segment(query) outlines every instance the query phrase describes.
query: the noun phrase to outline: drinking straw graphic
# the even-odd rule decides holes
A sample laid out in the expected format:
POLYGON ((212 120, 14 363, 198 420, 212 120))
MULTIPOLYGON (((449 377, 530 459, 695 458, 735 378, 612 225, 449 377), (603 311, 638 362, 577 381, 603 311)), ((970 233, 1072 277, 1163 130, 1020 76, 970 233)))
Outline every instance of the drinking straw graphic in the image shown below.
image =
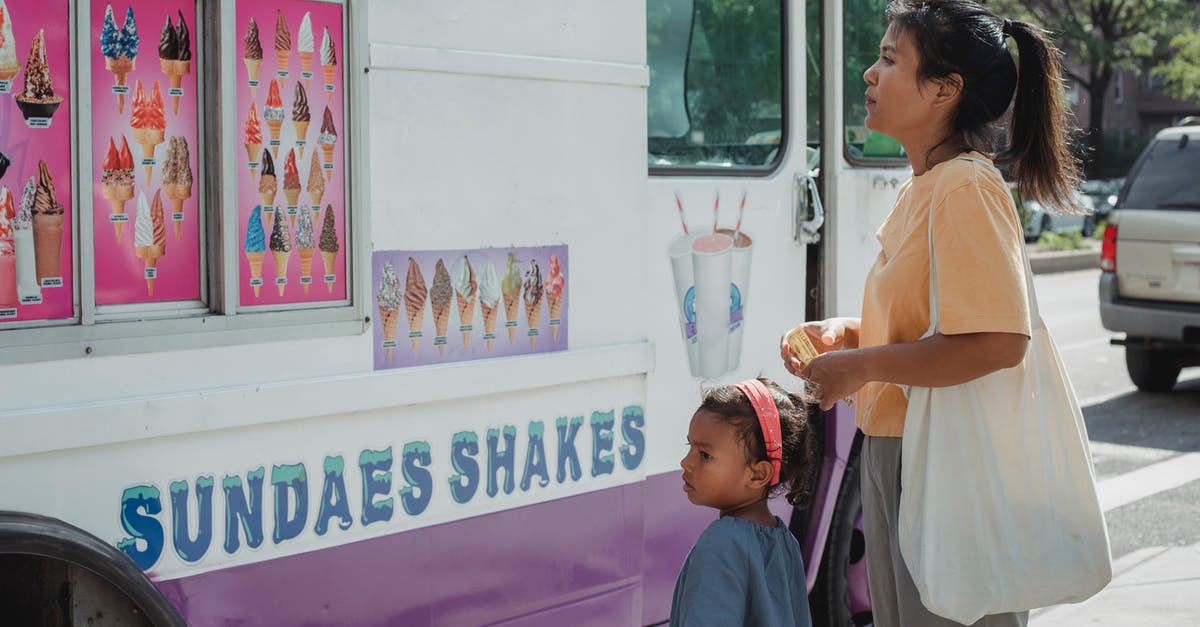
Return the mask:
POLYGON ((714 205, 714 215, 713 232, 714 236, 717 232, 718 224, 719 191, 719 190, 715 192, 714 205))
POLYGON ((744 190, 739 206, 738 218, 736 224, 733 237, 735 244, 738 240, 740 232, 740 228, 744 212, 744 208, 746 199, 746 191, 744 190))
POLYGON ((675 198, 683 231, 685 235, 689 235, 688 227, 687 227, 684 208, 680 198, 678 190, 675 190, 675 198))

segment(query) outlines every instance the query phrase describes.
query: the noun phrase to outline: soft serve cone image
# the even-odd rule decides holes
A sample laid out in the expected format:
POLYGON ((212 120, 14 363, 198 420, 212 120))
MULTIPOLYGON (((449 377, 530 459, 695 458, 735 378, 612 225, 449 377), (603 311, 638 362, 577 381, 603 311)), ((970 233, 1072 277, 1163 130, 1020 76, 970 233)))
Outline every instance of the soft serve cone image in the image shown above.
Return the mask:
POLYGON ((391 362, 396 342, 396 332, 399 319, 400 295, 399 279, 391 262, 387 261, 384 266, 377 296, 377 304, 384 336, 383 345, 386 349, 388 362, 391 362))
POLYGON ((14 225, 16 213, 11 196, 7 187, 0 187, 0 308, 15 308, 19 303, 17 283, 16 256, 14 234, 14 225))
POLYGON ((492 350, 495 337, 495 329, 499 311, 499 301, 501 297, 500 283, 493 265, 489 259, 481 268, 479 283, 479 303, 483 317, 484 325, 484 338, 486 342, 488 353, 492 350))
POLYGON ((38 161, 38 180, 32 211, 33 232, 35 244, 35 262, 37 270, 37 277, 39 282, 46 278, 60 277, 61 253, 65 209, 57 200, 55 184, 45 161, 38 161))
POLYGON ((275 200, 278 190, 278 183, 273 160, 269 151, 264 149, 261 155, 261 168, 258 191, 265 207, 267 207, 266 211, 272 211, 274 206, 275 200))
POLYGON ((331 98, 333 93, 335 84, 334 80, 337 67, 336 55, 329 29, 324 27, 320 51, 321 63, 324 75, 327 98, 331 98))
POLYGON ((300 209, 297 223, 295 247, 300 259, 301 267, 301 276, 300 281, 304 293, 308 294, 312 280, 311 271, 313 258, 316 247, 316 241, 311 213, 308 208, 300 209))
POLYGON ((405 285, 405 306, 409 328, 409 338, 411 339, 414 358, 417 354, 422 334, 423 317, 425 310, 425 305, 428 294, 423 276, 418 265, 413 258, 409 257, 405 285))
POLYGON ((544 294, 544 287, 541 273, 536 260, 531 259, 524 275, 523 294, 527 318, 531 348, 536 350, 536 343, 541 312, 541 304, 544 294))
POLYGON ((147 286, 148 295, 152 296, 154 291, 154 284, 157 277, 157 259, 166 253, 166 241, 161 190, 155 192, 153 204, 148 205, 144 194, 139 192, 135 225, 135 254, 144 261, 144 275, 147 286))
MULTIPOLYGON (((0 179, 2 179, 10 166, 11 162, 7 156, 0 152, 0 179)), ((4 0, 0 0, 1 3, 4 0)))
POLYGON ((153 81, 151 97, 146 96, 142 83, 139 79, 135 84, 135 91, 132 116, 130 124, 134 131, 134 140, 142 146, 142 158, 146 173, 146 185, 151 184, 156 146, 163 142, 166 125, 164 105, 158 81, 153 81))
POLYGON ((325 211, 318 243, 318 247, 322 255, 325 272, 325 282, 329 293, 333 293, 333 285, 336 279, 336 269, 335 262, 339 248, 332 205, 327 205, 325 211))
POLYGON ((120 243, 126 216, 126 203, 134 197, 134 169, 132 157, 123 134, 121 151, 117 150, 115 143, 111 137, 102 166, 102 178, 101 183, 103 197, 109 201, 116 242, 120 243))
POLYGON ((302 19, 297 35, 296 47, 301 63, 301 77, 305 79, 306 83, 310 83, 312 74, 312 67, 313 57, 315 50, 315 45, 310 12, 305 12, 302 19))
POLYGON ((263 53, 257 24, 251 16, 244 40, 243 60, 247 71, 248 83, 250 85, 252 97, 256 97, 261 65, 263 60, 263 53))
POLYGON ((285 18, 281 10, 277 10, 277 17, 275 33, 274 46, 276 55, 278 83, 282 87, 285 79, 288 75, 288 64, 292 48, 292 42, 289 29, 285 18))
POLYGON ((111 3, 106 8, 100 39, 101 52, 105 59, 105 68, 113 74, 118 98, 118 113, 123 113, 128 74, 135 69, 138 51, 139 37, 132 7, 127 8, 122 28, 117 29, 111 3))
POLYGON ((272 79, 268 89, 268 95, 263 115, 267 122, 269 131, 272 151, 274 157, 278 157, 280 141, 280 132, 284 118, 284 111, 280 91, 280 83, 272 79))
POLYGON ((444 355, 445 347, 447 342, 446 334, 449 318, 451 301, 455 297, 449 273, 442 259, 437 259, 433 281, 429 294, 435 322, 435 344, 438 348, 440 355, 444 355))
POLYGON ((169 139, 166 160, 163 169, 163 192, 171 204, 175 239, 180 239, 182 223, 184 219, 183 206, 184 202, 192 196, 193 175, 190 164, 190 155, 186 139, 182 136, 173 136, 169 139))
POLYGON ((35 118, 49 120, 62 102, 63 98, 54 92, 51 73, 47 61, 44 40, 44 30, 39 30, 33 40, 30 54, 25 66, 24 89, 14 97, 26 121, 35 118))
POLYGON ((266 249, 265 233, 262 225, 261 206, 256 206, 252 211, 247 223, 244 244, 244 253, 247 259, 250 271, 251 283, 255 297, 259 296, 262 283, 261 272, 263 259, 266 249))
POLYGON ((18 296, 22 301, 41 302, 41 288, 37 279, 35 246, 33 233, 32 214, 37 185, 35 177, 30 176, 25 186, 13 225, 13 236, 16 260, 16 271, 18 296))
POLYGON ((289 149, 284 168, 284 176, 283 189, 287 205, 287 210, 289 217, 289 224, 293 229, 295 224, 298 200, 301 189, 298 170, 296 163, 296 154, 294 149, 289 149))
POLYGON ((256 104, 251 102, 247 119, 244 128, 244 143, 248 159, 250 171, 253 175, 255 169, 260 164, 258 159, 262 146, 263 140, 261 130, 261 125, 258 114, 256 104))
POLYGON ((177 23, 173 28, 169 14, 161 32, 158 50, 161 70, 169 77, 170 93, 173 103, 173 113, 178 116, 178 109, 183 77, 190 74, 192 56, 190 34, 180 10, 177 23))
POLYGON ((311 154, 311 161, 305 189, 309 197, 310 203, 314 211, 318 210, 326 189, 324 177, 322 177, 320 159, 315 150, 311 154))
POLYGON ((548 275, 545 284, 545 295, 547 302, 549 314, 549 323, 552 335, 552 342, 557 342, 561 323, 561 310, 565 281, 557 254, 553 253, 548 258, 548 275))
POLYGON ((326 106, 323 113, 323 118, 317 141, 324 155, 324 162, 327 166, 326 173, 327 180, 331 178, 332 174, 333 160, 333 155, 337 137, 331 110, 326 106))
POLYGON ((275 261, 276 271, 276 283, 280 297, 284 295, 286 285, 287 267, 292 247, 291 237, 287 222, 283 217, 283 212, 275 211, 274 222, 270 238, 269 246, 275 261))
POLYGON ((12 29, 11 16, 4 0, 0 0, 0 80, 11 81, 20 70, 20 65, 16 55, 16 44, 12 29))
POLYGON ((459 314, 460 328, 464 348, 469 347, 469 338, 473 329, 472 325, 478 293, 478 283, 474 269, 465 254, 456 265, 453 279, 459 314))
POLYGON ((505 306, 506 326, 511 345, 515 337, 515 329, 518 323, 518 308, 521 301, 522 280, 516 264, 516 259, 514 254, 510 252, 507 256, 505 274, 501 282, 501 290, 505 306))
POLYGON ((298 156, 302 158, 306 141, 306 135, 311 119, 307 96, 304 86, 298 81, 295 86, 295 92, 292 111, 292 119, 296 136, 296 148, 298 156))

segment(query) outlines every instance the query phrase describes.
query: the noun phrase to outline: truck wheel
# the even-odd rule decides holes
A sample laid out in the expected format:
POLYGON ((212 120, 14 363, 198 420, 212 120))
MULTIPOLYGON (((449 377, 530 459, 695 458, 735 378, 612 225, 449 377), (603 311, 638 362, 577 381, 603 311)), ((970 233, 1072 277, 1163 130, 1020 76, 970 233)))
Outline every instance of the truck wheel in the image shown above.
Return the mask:
POLYGON ((1127 345, 1125 349, 1127 370, 1131 379, 1138 389, 1149 392, 1168 392, 1173 388, 1181 371, 1181 367, 1178 361, 1170 351, 1131 346, 1127 345))
POLYGON ((841 484, 817 581, 810 596, 810 603, 815 627, 859 627, 873 624, 867 579, 860 486, 860 439, 853 447, 841 484))

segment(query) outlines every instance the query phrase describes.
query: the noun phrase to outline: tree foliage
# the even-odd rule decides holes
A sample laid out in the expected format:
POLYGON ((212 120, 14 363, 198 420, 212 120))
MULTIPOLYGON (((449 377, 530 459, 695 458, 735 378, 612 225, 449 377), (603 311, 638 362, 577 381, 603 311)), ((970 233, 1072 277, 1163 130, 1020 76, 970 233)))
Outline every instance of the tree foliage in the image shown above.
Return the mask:
POLYGON ((1172 54, 1166 62, 1152 70, 1152 74, 1164 80, 1164 92, 1174 97, 1200 104, 1200 28, 1189 32, 1176 35, 1170 42, 1172 54))

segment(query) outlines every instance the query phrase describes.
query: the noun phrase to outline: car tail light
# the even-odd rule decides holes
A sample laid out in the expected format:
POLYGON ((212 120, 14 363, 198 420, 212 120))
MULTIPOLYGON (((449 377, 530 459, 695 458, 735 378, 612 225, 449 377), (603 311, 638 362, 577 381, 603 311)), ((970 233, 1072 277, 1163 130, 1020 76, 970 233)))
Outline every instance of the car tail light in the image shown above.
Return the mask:
POLYGON ((1100 258, 1100 267, 1102 271, 1109 272, 1116 272, 1116 250, 1117 226, 1113 224, 1107 224, 1104 231, 1100 258))

